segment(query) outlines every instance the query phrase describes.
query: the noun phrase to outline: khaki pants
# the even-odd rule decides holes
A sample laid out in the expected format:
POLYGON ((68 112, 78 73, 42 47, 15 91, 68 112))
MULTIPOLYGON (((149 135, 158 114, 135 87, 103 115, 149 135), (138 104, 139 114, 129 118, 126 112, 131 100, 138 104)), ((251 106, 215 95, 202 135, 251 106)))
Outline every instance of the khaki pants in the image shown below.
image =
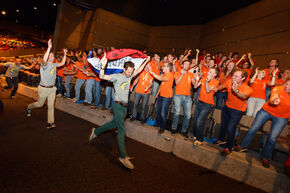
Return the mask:
POLYGON ((56 93, 56 88, 55 86, 51 88, 47 88, 39 86, 38 87, 38 101, 30 104, 28 105, 28 109, 32 109, 39 108, 43 106, 47 98, 48 113, 47 116, 48 117, 47 122, 50 123, 54 123, 54 105, 56 93))

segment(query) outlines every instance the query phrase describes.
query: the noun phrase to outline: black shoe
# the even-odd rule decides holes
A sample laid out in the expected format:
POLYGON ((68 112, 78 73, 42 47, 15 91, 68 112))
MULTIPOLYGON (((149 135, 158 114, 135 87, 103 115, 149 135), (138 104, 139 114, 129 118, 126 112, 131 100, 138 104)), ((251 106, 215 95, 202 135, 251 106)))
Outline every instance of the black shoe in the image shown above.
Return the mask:
POLYGON ((262 164, 265 168, 269 168, 270 166, 270 164, 268 160, 264 159, 262 159, 262 164))
POLYGON ((50 130, 51 129, 55 128, 57 126, 53 123, 48 123, 46 126, 46 128, 50 130))
POLYGON ((26 111, 26 116, 29 117, 31 116, 31 109, 27 108, 26 111))
POLYGON ((181 133, 185 138, 189 138, 188 134, 186 133, 181 133))
POLYGON ((90 106, 92 104, 85 102, 84 101, 83 105, 88 106, 90 106))
POLYGON ((171 130, 171 134, 174 135, 177 133, 177 130, 171 130))
POLYGON ((160 128, 158 132, 160 134, 162 134, 164 131, 165 130, 160 128))
POLYGON ((140 124, 145 124, 147 122, 144 120, 139 121, 142 123, 140 124))

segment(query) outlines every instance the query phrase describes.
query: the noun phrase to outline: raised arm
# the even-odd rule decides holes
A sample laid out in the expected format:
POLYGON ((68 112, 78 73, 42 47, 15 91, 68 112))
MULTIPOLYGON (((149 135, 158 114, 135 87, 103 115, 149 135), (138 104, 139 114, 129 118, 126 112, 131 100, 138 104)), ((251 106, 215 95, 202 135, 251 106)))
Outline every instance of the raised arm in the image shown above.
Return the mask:
POLYGON ((250 70, 253 70, 254 66, 254 61, 252 59, 252 53, 248 53, 248 57, 251 67, 250 65, 250 70))
POLYGON ((273 75, 271 80, 272 81, 267 84, 270 86, 274 86, 276 81, 276 73, 278 72, 278 68, 276 68, 273 73, 273 75))
POLYGON ((153 72, 150 66, 149 67, 149 71, 152 76, 156 79, 160 81, 164 82, 168 81, 168 78, 163 76, 157 75, 153 72))
POLYGON ((249 82, 251 85, 255 80, 257 76, 258 72, 258 70, 259 68, 257 67, 255 71, 255 74, 254 75, 249 82))
POLYGON ((35 66, 36 62, 37 61, 33 61, 31 65, 27 67, 28 66, 24 66, 22 67, 26 70, 29 70, 33 68, 35 66))
POLYGON ((64 54, 63 58, 61 62, 62 63, 57 64, 57 67, 59 67, 63 66, 66 62, 67 51, 68 51, 65 47, 63 50, 64 54))
POLYGON ((101 60, 101 67, 100 71, 99 76, 100 79, 109 80, 110 80, 113 78, 109 75, 105 75, 104 72, 106 66, 108 61, 106 57, 106 52, 101 60))
POLYGON ((144 68, 150 60, 150 56, 147 57, 147 58, 137 70, 133 73, 132 77, 134 77, 140 73, 144 68))
POLYGON ((52 41, 50 38, 48 41, 48 46, 47 50, 44 55, 43 58, 42 66, 43 64, 45 66, 47 62, 50 51, 52 47, 52 41))
POLYGON ((243 55, 242 56, 238 61, 236 64, 237 67, 239 65, 241 61, 245 60, 246 56, 245 54, 243 55))
POLYGON ((192 50, 189 50, 185 56, 183 57, 182 61, 179 62, 181 63, 186 60, 187 60, 189 55, 191 54, 192 50))

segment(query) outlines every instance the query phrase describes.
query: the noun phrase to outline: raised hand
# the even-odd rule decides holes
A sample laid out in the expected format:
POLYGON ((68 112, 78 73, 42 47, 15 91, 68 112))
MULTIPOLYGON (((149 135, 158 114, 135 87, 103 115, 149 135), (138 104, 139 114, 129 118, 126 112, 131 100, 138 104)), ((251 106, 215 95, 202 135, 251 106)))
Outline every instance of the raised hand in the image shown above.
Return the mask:
POLYGON ((232 89, 236 94, 237 91, 237 86, 238 88, 237 83, 238 82, 233 82, 232 85, 232 89))
POLYGON ((275 76, 279 69, 277 68, 276 67, 273 73, 273 76, 275 76))
POLYGON ((105 51, 103 58, 101 60, 101 65, 103 69, 106 65, 108 60, 107 60, 106 56, 106 52, 105 51))
POLYGON ((63 51, 65 55, 67 54, 68 50, 65 48, 63 48, 63 51))
POLYGON ((52 40, 50 38, 48 41, 48 47, 51 48, 52 46, 52 40))
POLYGON ((258 72, 259 67, 257 67, 255 71, 256 75, 258 72))
POLYGON ((246 54, 244 54, 243 56, 242 54, 242 59, 246 59, 246 54))
POLYGON ((198 49, 196 49, 196 53, 199 54, 200 52, 200 50, 198 49))
POLYGON ((247 54, 249 59, 251 58, 252 54, 253 53, 249 53, 247 54))

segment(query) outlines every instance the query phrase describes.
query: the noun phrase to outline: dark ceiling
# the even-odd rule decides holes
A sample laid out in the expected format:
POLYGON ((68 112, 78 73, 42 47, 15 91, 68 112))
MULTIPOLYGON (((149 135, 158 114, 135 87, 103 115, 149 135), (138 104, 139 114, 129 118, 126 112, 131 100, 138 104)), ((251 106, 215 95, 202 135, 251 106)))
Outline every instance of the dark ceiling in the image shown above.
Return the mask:
MULTIPOLYGON (((206 0, 200 1, 188 0, 190 1, 182 0, 68 0, 66 1, 81 3, 83 2, 88 3, 95 8, 101 8, 138 21, 152 26, 167 25, 200 25, 217 18, 259 1, 260 0, 218 0, 212 1, 206 0)), ((1 19, 7 20, 32 26, 44 30, 53 31, 57 13, 57 8, 61 0, 6 0, 1 3, 1 11, 5 10, 7 14, 5 15, 1 15, 1 19), (33 8, 37 6, 37 10, 33 8), (16 11, 18 8, 19 12, 16 11)))

